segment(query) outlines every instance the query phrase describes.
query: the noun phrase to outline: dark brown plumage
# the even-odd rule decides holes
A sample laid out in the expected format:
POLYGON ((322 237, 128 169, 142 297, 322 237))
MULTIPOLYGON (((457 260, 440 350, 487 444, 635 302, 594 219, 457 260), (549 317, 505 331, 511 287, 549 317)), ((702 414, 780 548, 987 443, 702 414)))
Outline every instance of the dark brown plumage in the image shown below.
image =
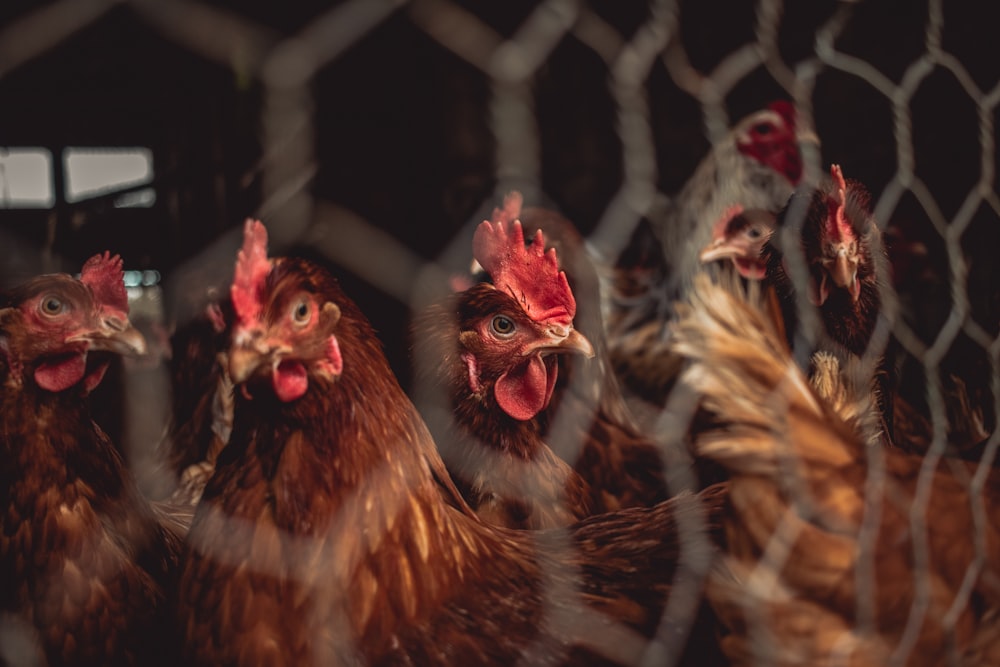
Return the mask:
MULTIPOLYGON (((991 664, 1000 653, 1000 634, 995 621, 1000 605, 1000 593, 996 585, 1000 555, 1000 476, 990 468, 981 487, 969 487, 976 465, 952 459, 929 460, 894 448, 870 447, 862 438, 854 418, 836 410, 814 392, 762 310, 706 279, 681 315, 674 338, 677 351, 690 363, 680 382, 697 393, 715 420, 694 435, 698 453, 726 465, 731 477, 730 512, 725 513, 726 559, 710 580, 709 599, 729 630, 723 646, 736 665, 886 665, 895 657, 904 665, 991 664)), ((821 371, 849 397, 853 394, 834 363, 821 371)))
POLYGON ((874 422, 870 438, 889 440, 892 433, 893 378, 890 372, 891 355, 885 355, 886 339, 876 340, 875 333, 879 317, 892 317, 883 308, 882 290, 888 279, 889 270, 879 228, 871 213, 869 192, 859 181, 845 180, 838 165, 833 165, 830 178, 815 186, 804 186, 796 192, 772 222, 771 215, 744 211, 739 207, 725 213, 716 224, 713 241, 701 250, 701 261, 706 262, 728 259, 743 278, 763 281, 763 291, 773 302, 784 337, 804 368, 817 363, 813 353, 831 354, 858 392, 870 388, 873 377, 878 379, 876 398, 882 416, 874 422), (805 327, 803 315, 819 314, 815 330, 805 327))
POLYGON ((555 270, 569 268, 565 275, 575 301, 571 329, 548 327, 532 320, 530 313, 546 310, 508 294, 518 286, 479 283, 432 307, 419 318, 416 336, 416 360, 431 388, 444 391, 448 398, 435 408, 434 394, 424 393, 419 404, 458 484, 479 514, 512 527, 549 527, 563 525, 597 512, 635 506, 650 506, 668 497, 664 466, 656 445, 636 430, 609 365, 600 314, 597 275, 578 232, 569 220, 548 209, 522 208, 519 192, 508 194, 503 208, 494 210, 492 225, 528 224, 530 238, 540 231, 544 235, 535 241, 557 252, 558 266, 530 273, 533 284, 548 280, 558 283, 563 279, 555 270), (528 419, 516 420, 497 403, 495 381, 523 361, 516 349, 529 343, 542 345, 547 372, 554 380, 550 399, 528 419), (517 334, 504 339, 491 329, 492 318, 502 313, 516 324, 517 334), (477 386, 470 385, 470 363, 476 368, 477 386))
MULTIPOLYGON (((719 488, 700 496, 686 495, 659 505, 593 517, 564 531, 515 531, 491 526, 442 494, 441 461, 424 423, 395 379, 370 324, 327 272, 300 258, 266 259, 264 226, 250 223, 232 291, 239 319, 228 359, 236 387, 235 426, 193 522, 179 590, 179 620, 188 659, 194 664, 499 664, 637 664, 646 651, 681 652, 698 606, 699 572, 711 561, 712 549, 694 537, 711 522, 724 496, 719 488), (673 590, 679 607, 664 613, 664 604, 673 590)), ((692 646, 687 664, 712 664, 712 645, 692 646)))
POLYGON ((170 368, 171 412, 167 430, 160 446, 159 475, 165 479, 166 492, 160 494, 154 502, 154 509, 170 523, 173 531, 182 536, 186 533, 205 486, 213 473, 218 455, 226 445, 231 427, 233 406, 232 383, 228 375, 226 349, 233 316, 231 304, 228 299, 219 298, 208 302, 200 314, 178 328, 170 338, 172 350, 170 368))
MULTIPOLYGON (((833 164, 830 179, 822 181, 818 186, 805 186, 797 191, 778 215, 776 231, 761 252, 769 279, 774 285, 782 302, 788 334, 793 337, 798 330, 799 293, 818 309, 822 324, 818 345, 858 357, 865 356, 883 306, 879 286, 887 280, 888 268, 881 232, 871 212, 869 192, 860 182, 844 178, 839 167, 833 164), (789 253, 802 253, 795 258, 804 261, 804 275, 800 276, 789 265, 789 253)), ((878 356, 881 352, 873 349, 872 354, 878 356)))
POLYGON ((488 283, 479 283, 426 310, 417 322, 415 351, 426 380, 445 393, 437 410, 428 398, 421 408, 456 484, 473 509, 488 522, 513 528, 548 528, 568 525, 595 512, 589 485, 563 460, 554 454, 546 442, 539 421, 533 416, 523 420, 508 414, 497 400, 497 382, 524 363, 525 355, 539 356, 547 374, 556 374, 557 356, 571 352, 590 352, 590 344, 574 331, 572 338, 549 334, 548 329, 531 319, 516 299, 488 283), (496 332, 498 318, 505 330, 496 332))
POLYGON ((830 178, 814 186, 805 186, 796 191, 778 217, 776 230, 761 252, 766 268, 767 279, 773 286, 782 311, 787 339, 800 362, 817 350, 831 353, 839 360, 843 369, 850 369, 855 392, 867 391, 874 385, 881 418, 880 428, 884 440, 891 443, 894 383, 891 348, 887 348, 888 338, 875 336, 879 318, 893 317, 888 304, 884 303, 882 293, 888 282, 889 268, 880 230, 871 211, 870 195, 862 183, 844 178, 839 165, 832 165, 830 178), (801 313, 818 313, 819 325, 814 331, 805 326, 801 313), (801 272, 796 271, 795 261, 805 264, 801 272))
POLYGON ((169 628, 164 623, 164 591, 170 584, 179 546, 159 524, 109 437, 90 418, 87 395, 102 381, 109 354, 138 354, 144 349, 143 337, 130 326, 120 259, 106 254, 89 259, 78 280, 66 274, 43 275, 12 290, 0 305, 0 399, 0 637, 0 662, 7 664, 98 665, 170 664, 169 628))
POLYGON ((650 506, 667 498, 673 492, 691 485, 690 459, 679 443, 671 441, 658 444, 645 432, 640 429, 614 372, 601 310, 599 274, 582 236, 572 221, 552 210, 539 207, 525 207, 518 216, 528 234, 541 229, 557 253, 577 302, 576 328, 593 344, 594 357, 564 356, 559 358, 560 372, 550 409, 542 414, 548 441, 558 455, 567 460, 593 489, 595 505, 609 510, 635 506, 650 506))
POLYGON ((218 298, 208 302, 199 315, 180 325, 173 333, 170 340, 172 351, 170 364, 172 399, 170 431, 165 442, 165 458, 170 469, 178 478, 191 466, 206 462, 212 464, 227 440, 231 419, 231 383, 227 377, 225 353, 232 316, 232 308, 228 299, 218 298))

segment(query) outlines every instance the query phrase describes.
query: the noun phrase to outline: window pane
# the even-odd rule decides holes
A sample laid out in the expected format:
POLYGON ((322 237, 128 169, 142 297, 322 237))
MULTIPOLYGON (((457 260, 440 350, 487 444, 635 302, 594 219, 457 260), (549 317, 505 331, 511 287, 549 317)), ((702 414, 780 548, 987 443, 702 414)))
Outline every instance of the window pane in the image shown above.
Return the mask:
POLYGON ((125 193, 114 199, 113 206, 116 208, 137 208, 152 207, 156 200, 156 194, 154 188, 145 188, 125 193))
POLYGON ((50 208, 55 204, 52 180, 52 156, 48 150, 40 148, 18 148, 14 149, 0 148, 0 208, 50 208))
MULTIPOLYGON (((70 203, 136 185, 151 182, 153 177, 152 152, 146 148, 67 148, 64 152, 64 161, 66 173, 66 200, 70 203)), ((151 206, 155 197, 147 196, 125 204, 135 206, 151 206)))

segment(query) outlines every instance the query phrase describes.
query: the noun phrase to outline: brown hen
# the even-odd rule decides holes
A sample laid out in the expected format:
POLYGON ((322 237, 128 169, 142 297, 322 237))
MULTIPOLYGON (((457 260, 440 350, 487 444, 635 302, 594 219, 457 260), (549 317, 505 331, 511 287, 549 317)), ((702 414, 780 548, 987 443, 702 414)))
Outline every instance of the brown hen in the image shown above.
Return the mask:
POLYGON ((701 251, 702 262, 729 258, 743 277, 764 280, 766 293, 775 300, 786 338, 804 369, 814 362, 814 352, 834 355, 856 394, 866 393, 877 379, 876 397, 882 417, 871 424, 868 435, 872 441, 889 440, 892 433, 893 394, 892 353, 886 354, 888 336, 876 337, 876 326, 891 320, 892 311, 883 300, 889 270, 879 228, 870 210, 870 195, 862 183, 844 178, 839 165, 832 165, 830 179, 798 189, 770 226, 758 215, 756 224, 746 225, 746 213, 736 208, 717 221, 715 239, 701 251), (809 316, 816 316, 814 326, 807 326, 809 316), (751 243, 745 235, 754 235, 751 243))
POLYGON ((88 395, 102 381, 111 354, 140 354, 145 348, 144 338, 130 325, 121 259, 106 254, 94 256, 84 265, 79 280, 67 274, 42 275, 14 289, 4 297, 0 311, 0 530, 0 659, 4 664, 93 665, 134 665, 171 664, 163 604, 180 546, 159 524, 115 446, 89 415, 88 395))
POLYGON ((232 290, 237 319, 228 364, 237 389, 233 431, 204 494, 191 529, 180 587, 179 619, 187 657, 192 664, 420 664, 638 664, 644 657, 669 665, 688 647, 685 664, 712 664, 717 655, 712 645, 686 644, 698 608, 700 575, 713 556, 704 534, 725 496, 719 488, 656 505, 593 517, 563 530, 517 531, 488 525, 463 506, 442 498, 441 461, 429 432, 393 375, 370 324, 329 273, 312 262, 290 257, 268 260, 264 225, 248 222, 232 290))
POLYGON ((418 320, 416 338, 417 361, 432 384, 446 395, 447 405, 437 412, 424 400, 423 411, 449 469, 464 497, 478 514, 489 522, 513 528, 546 528, 568 525, 593 513, 590 488, 546 443, 537 416, 548 407, 559 374, 558 357, 572 352, 593 356, 593 347, 573 326, 576 303, 553 251, 546 253, 541 231, 526 249, 520 222, 483 222, 475 233, 476 259, 491 272, 493 283, 480 282, 427 309, 418 320))
POLYGON ((659 450, 635 429, 609 365, 599 310, 597 276, 578 232, 569 220, 548 209, 530 208, 521 211, 521 195, 513 191, 477 231, 478 265, 492 268, 483 275, 494 282, 476 284, 429 309, 419 320, 418 359, 432 385, 449 389, 451 400, 435 412, 425 397, 419 403, 460 487, 477 511, 504 500, 508 505, 508 527, 543 527, 561 525, 599 511, 654 504, 668 497, 659 450), (524 362, 522 355, 510 353, 525 340, 544 344, 536 354, 544 354, 546 384, 543 403, 535 404, 528 419, 518 419, 498 404, 493 382, 524 362), (489 230, 538 265, 521 277, 499 268, 483 253, 489 230), (549 313, 542 322, 533 322, 530 314, 549 312, 543 300, 560 297, 567 303, 565 314, 549 313), (518 323, 515 331, 502 336, 492 329, 498 314, 518 323), (521 223, 531 225, 533 244, 525 251, 521 223), (542 522, 531 520, 524 503, 529 503, 542 522), (537 338, 543 331, 555 332, 555 338, 537 338), (542 255, 547 240, 553 249, 542 255), (581 350, 588 354, 559 354, 581 350))
MULTIPOLYGON (((993 664, 1000 654, 1000 635, 995 620, 1000 609, 1000 522, 1000 478, 995 471, 963 461, 911 455, 898 449, 866 446, 853 418, 845 419, 813 391, 765 312, 704 277, 675 327, 675 350, 689 362, 681 383, 697 393, 715 420, 695 435, 697 453, 725 465, 731 476, 730 511, 725 515, 726 557, 709 584, 709 600, 729 629, 722 645, 737 665, 886 665, 993 664)), ((836 363, 826 369, 832 384, 842 382, 836 363)), ((850 393, 853 387, 841 383, 839 391, 850 393)))
POLYGON ((667 498, 672 491, 698 485, 691 479, 690 458, 670 441, 660 445, 640 429, 614 372, 602 315, 598 271, 582 236, 571 221, 553 210, 537 207, 520 208, 520 196, 513 192, 505 201, 504 210, 518 219, 529 233, 541 229, 558 253, 577 302, 576 328, 594 345, 594 357, 564 356, 559 358, 560 370, 551 407, 541 415, 550 444, 592 487, 595 505, 609 510, 635 506, 650 506, 667 498))

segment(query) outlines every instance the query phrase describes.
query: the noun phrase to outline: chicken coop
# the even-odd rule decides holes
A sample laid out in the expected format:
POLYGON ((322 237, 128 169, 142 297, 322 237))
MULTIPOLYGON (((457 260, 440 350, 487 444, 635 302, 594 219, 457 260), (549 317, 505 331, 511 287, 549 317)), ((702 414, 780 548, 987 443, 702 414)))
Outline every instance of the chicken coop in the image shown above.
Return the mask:
MULTIPOLYGON (((1000 378, 1000 207, 995 126, 1000 105, 1000 60, 994 40, 1000 7, 969 0, 580 0, 477 2, 465 0, 299 0, 287 3, 222 0, 8 0, 0 12, 0 292, 50 272, 78 275, 88 258, 104 252, 121 256, 131 322, 145 337, 145 354, 115 362, 88 398, 93 418, 118 449, 144 495, 161 500, 173 482, 162 475, 164 441, 204 391, 204 367, 185 369, 188 385, 178 385, 182 332, 201 319, 207 305, 228 297, 248 218, 265 223, 270 254, 310 258, 331 271, 373 326, 395 378, 412 398, 422 396, 413 321, 428 302, 470 273, 479 224, 498 217, 510 192, 571 222, 599 279, 600 314, 630 319, 628 298, 609 308, 608 276, 635 269, 630 280, 672 283, 671 272, 697 260, 697 247, 725 206, 762 207, 739 198, 741 183, 722 163, 703 168, 744 119, 782 103, 794 113, 795 177, 772 214, 778 214, 795 186, 826 182, 834 165, 871 195, 864 203, 886 261, 862 361, 886 353, 871 409, 905 400, 883 430, 918 429, 922 445, 868 444, 868 448, 908 451, 905 464, 866 453, 852 491, 860 495, 857 530, 835 528, 857 538, 857 567, 807 600, 795 598, 800 543, 778 528, 763 548, 734 539, 734 508, 722 508, 729 548, 774 566, 773 580, 752 568, 735 588, 758 592, 727 608, 709 641, 745 633, 747 644, 727 644, 725 664, 996 664, 998 536, 993 503, 1000 378), (877 561, 893 550, 878 540, 882 501, 897 511, 900 583, 883 581, 877 561), (970 556, 962 567, 937 554, 935 532, 944 525, 969 527, 946 541, 970 556), (793 631, 774 622, 782 603, 804 619, 820 607, 827 620, 793 631), (880 484, 913 484, 906 505, 880 484), (639 246, 667 255, 651 270, 639 246), (895 603, 867 591, 882 586, 895 603)), ((697 436, 697 408, 672 413, 685 399, 683 364, 646 352, 657 344, 670 346, 676 290, 654 298, 661 305, 641 315, 662 325, 655 340, 640 342, 638 367, 675 372, 640 429, 663 448, 697 436)), ((610 664, 716 664, 684 644, 700 614, 692 592, 673 644, 603 658, 610 664)), ((2 622, 16 608, 0 608, 0 664, 37 664, 19 654, 2 622)), ((621 331, 606 324, 586 333, 599 357, 621 331)), ((577 437, 571 426, 555 417, 545 423, 553 444, 577 437)), ((809 264, 784 278, 804 295, 809 264)), ((593 315, 570 274, 579 314, 593 315)), ((673 486, 670 455, 654 469, 673 486)), ((808 375, 809 357, 795 359, 808 375)))

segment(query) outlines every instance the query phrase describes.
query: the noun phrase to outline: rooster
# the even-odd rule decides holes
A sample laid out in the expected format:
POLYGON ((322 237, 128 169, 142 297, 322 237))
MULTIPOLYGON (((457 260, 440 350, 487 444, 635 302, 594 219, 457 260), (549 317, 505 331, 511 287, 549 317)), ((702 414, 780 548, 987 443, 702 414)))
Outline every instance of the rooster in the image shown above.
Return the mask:
MULTIPOLYGON (((867 447, 854 419, 820 398, 811 388, 768 315, 739 294, 702 277, 674 328, 674 349, 689 363, 679 383, 696 393, 714 420, 694 435, 697 453, 725 465, 730 474, 730 510, 724 517, 726 556, 711 576, 708 599, 728 629, 722 645, 735 665, 886 665, 995 664, 1000 654, 998 567, 1000 563, 1000 482, 995 469, 978 470, 974 464, 954 459, 923 458, 894 448, 867 447)), ((820 372, 845 395, 863 399, 843 379, 834 356, 820 372)))
POLYGON ((517 531, 484 523, 464 505, 443 496, 442 463, 426 426, 393 375, 371 325, 324 267, 298 257, 267 258, 265 227, 248 220, 231 290, 236 314, 228 366, 236 388, 232 435, 206 488, 189 534, 179 589, 178 616, 187 660, 194 664, 448 664, 637 664, 644 657, 670 662, 688 647, 687 664, 713 664, 714 647, 685 642, 699 600, 699 578, 714 552, 705 536, 725 497, 724 487, 679 496, 651 508, 634 508, 592 517, 563 530, 517 531))
POLYGON ((169 664, 169 647, 164 646, 164 592, 174 573, 180 544, 159 523, 110 438, 95 424, 89 412, 88 396, 101 382, 112 354, 140 355, 146 347, 143 337, 129 322, 121 259, 106 253, 87 260, 78 279, 63 273, 39 276, 11 290, 0 304, 0 508, 0 661, 4 664, 99 665, 169 664))
POLYGON ((667 324, 673 316, 672 304, 688 290, 693 276, 701 269, 697 252, 711 241, 715 220, 733 206, 776 212, 782 208, 802 177, 802 161, 799 149, 794 106, 782 99, 740 120, 728 135, 713 147, 675 198, 665 205, 658 205, 648 214, 650 234, 639 235, 614 262, 603 287, 609 347, 616 372, 644 431, 653 430, 680 366, 667 352, 667 324))

